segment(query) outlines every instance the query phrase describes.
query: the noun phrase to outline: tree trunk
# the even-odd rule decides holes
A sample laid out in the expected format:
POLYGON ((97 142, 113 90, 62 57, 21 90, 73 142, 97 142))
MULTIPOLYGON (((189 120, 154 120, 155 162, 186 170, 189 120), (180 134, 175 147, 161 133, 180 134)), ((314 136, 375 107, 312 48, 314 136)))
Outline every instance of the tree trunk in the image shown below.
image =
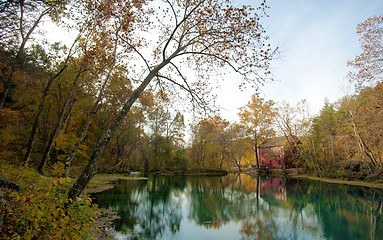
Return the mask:
POLYGON ((69 120, 70 117, 74 106, 77 100, 78 99, 74 98, 70 105, 69 110, 66 117, 62 127, 61 134, 64 134, 66 132, 66 128, 68 124, 69 120))
POLYGON ((20 187, 20 185, 9 180, 0 175, 0 187, 4 187, 14 190, 19 191, 20 187))
MULTIPOLYGON (((40 22, 42 18, 52 10, 52 8, 48 8, 43 11, 34 22, 30 29, 24 37, 24 35, 22 26, 20 26, 20 33, 22 40, 21 44, 15 57, 15 62, 18 66, 22 66, 24 64, 25 60, 25 46, 28 40, 29 40, 32 33, 36 28, 40 22)), ((0 110, 3 108, 6 98, 8 95, 11 84, 16 70, 16 66, 12 66, 10 75, 9 75, 3 94, 0 99, 0 110)), ((22 22, 23 16, 23 5, 24 3, 20 1, 20 7, 21 17, 20 15, 21 21, 19 22, 22 22)))
MULTIPOLYGON (((313 154, 311 155, 310 155, 312 162, 312 163, 315 168, 315 163, 316 161, 317 165, 318 173, 321 174, 316 176, 323 177, 323 175, 322 171, 320 167, 320 164, 316 158, 315 159, 314 161, 314 157, 312 157, 316 155, 316 151, 314 141, 312 137, 311 136, 311 141, 313 150, 313 154)), ((309 147, 308 147, 309 149, 311 148, 309 147)), ((310 149, 309 152, 311 152, 310 149)))
POLYGON ((238 161, 237 162, 236 158, 234 158, 234 162, 235 162, 239 170, 239 172, 242 172, 242 170, 240 166, 240 160, 238 161))
POLYGON ((219 167, 221 169, 222 169, 224 158, 221 154, 221 161, 219 167))
POLYGON ((14 67, 12 67, 8 79, 6 83, 6 85, 0 100, 0 111, 1 111, 5 103, 6 98, 8 94, 11 84, 15 71, 14 67))
POLYGON ((259 161, 258 146, 258 140, 256 132, 254 135, 255 142, 254 140, 254 148, 256 163, 256 168, 259 169, 259 161))
POLYGON ((38 126, 39 119, 42 113, 45 100, 45 99, 48 94, 51 85, 54 79, 55 79, 61 75, 64 71, 66 67, 66 63, 58 73, 49 79, 47 84, 40 99, 40 103, 34 120, 32 128, 27 147, 27 151, 24 157, 24 164, 27 165, 31 154, 35 138, 36 133, 38 126))
POLYGON ((348 114, 352 122, 354 133, 359 145, 361 152, 370 159, 372 167, 375 169, 377 164, 376 157, 375 159, 374 155, 365 143, 361 137, 358 130, 352 111, 349 111, 348 114))
POLYGON ((38 172, 42 175, 43 175, 43 169, 46 164, 50 152, 54 141, 56 137, 61 124, 64 118, 65 113, 67 106, 68 106, 74 91, 77 86, 79 78, 84 71, 83 72, 85 63, 83 63, 80 68, 76 76, 68 95, 61 112, 57 122, 48 142, 48 144, 44 152, 44 154, 40 164, 38 168, 38 172))
POLYGON ((50 89, 51 85, 56 78, 57 78, 63 73, 67 66, 67 64, 71 55, 72 55, 72 51, 75 45, 80 38, 82 34, 82 30, 80 32, 74 41, 70 49, 62 67, 54 76, 49 79, 43 91, 43 93, 40 99, 40 103, 36 114, 32 128, 31 134, 29 138, 27 149, 27 151, 24 157, 24 164, 28 165, 27 164, 31 154, 35 138, 36 133, 38 126, 39 119, 42 113, 45 100, 46 96, 47 96, 50 89))
MULTIPOLYGON (((322 177, 320 173, 320 169, 317 170, 317 167, 314 162, 313 155, 313 154, 310 149, 310 146, 308 146, 308 149, 310 160, 313 166, 314 170, 315 173, 317 177, 322 177)), ((319 166, 318 167, 319 169, 319 166)))
POLYGON ((158 73, 161 69, 169 63, 171 59, 175 57, 178 52, 176 51, 167 59, 157 66, 152 70, 150 72, 143 81, 138 88, 137 87, 131 96, 126 102, 123 107, 114 120, 103 136, 99 139, 94 148, 90 158, 88 164, 83 172, 79 177, 71 189, 68 194, 68 199, 73 199, 81 194, 87 184, 97 171, 98 162, 104 150, 106 145, 113 136, 118 129, 120 124, 129 112, 132 106, 150 82, 158 73))
POLYGON ((118 162, 119 159, 123 148, 124 146, 125 145, 121 146, 120 147, 119 140, 119 139, 123 133, 124 133, 126 129, 124 129, 116 138, 116 155, 117 155, 114 161, 114 162, 118 162))
POLYGON ((104 91, 109 80, 113 69, 115 64, 116 53, 117 45, 117 40, 116 40, 114 48, 113 56, 113 60, 111 65, 108 71, 108 73, 102 85, 99 93, 96 100, 93 105, 86 123, 82 132, 79 138, 73 148, 70 154, 65 160, 64 165, 64 169, 62 175, 62 177, 67 177, 70 171, 70 166, 73 159, 82 142, 84 141, 91 123, 94 117, 98 110, 99 104, 103 96, 104 92, 104 91))

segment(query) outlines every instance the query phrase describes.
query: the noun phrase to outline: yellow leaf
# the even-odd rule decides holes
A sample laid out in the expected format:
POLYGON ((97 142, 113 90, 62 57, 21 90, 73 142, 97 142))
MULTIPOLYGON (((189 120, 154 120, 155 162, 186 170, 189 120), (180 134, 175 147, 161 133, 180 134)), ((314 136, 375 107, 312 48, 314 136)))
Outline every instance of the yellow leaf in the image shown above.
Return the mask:
POLYGON ((58 180, 60 185, 66 183, 66 178, 61 178, 58 180))

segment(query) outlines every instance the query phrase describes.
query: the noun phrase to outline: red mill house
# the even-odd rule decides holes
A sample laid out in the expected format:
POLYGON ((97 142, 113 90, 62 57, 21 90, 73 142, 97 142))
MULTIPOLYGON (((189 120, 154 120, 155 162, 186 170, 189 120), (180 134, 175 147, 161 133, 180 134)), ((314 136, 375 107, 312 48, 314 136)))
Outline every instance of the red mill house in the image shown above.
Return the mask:
POLYGON ((291 157, 287 158, 286 153, 290 151, 291 152, 289 148, 289 144, 286 138, 287 137, 275 137, 264 141, 258 148, 259 156, 259 164, 266 167, 271 168, 282 168, 283 164, 285 164, 287 168, 288 167, 292 167, 291 158, 291 157))

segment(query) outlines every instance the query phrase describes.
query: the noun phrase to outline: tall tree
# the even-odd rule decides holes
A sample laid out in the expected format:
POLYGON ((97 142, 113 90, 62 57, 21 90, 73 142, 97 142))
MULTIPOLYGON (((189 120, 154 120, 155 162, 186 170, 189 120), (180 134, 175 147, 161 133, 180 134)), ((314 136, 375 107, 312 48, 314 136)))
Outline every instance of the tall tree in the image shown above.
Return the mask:
MULTIPOLYGON (((112 72, 116 62, 116 56, 117 44, 118 42, 116 37, 114 44, 112 58, 111 62, 104 80, 103 81, 95 101, 91 109, 86 123, 78 139, 71 152, 66 159, 64 163, 64 169, 62 175, 62 177, 67 177, 69 173, 71 163, 77 151, 84 140, 86 136, 91 123, 93 119, 99 108, 100 101, 101 101, 104 96, 104 92, 107 85, 111 76, 112 72)), ((116 35, 118 31, 119 30, 117 30, 116 35)))
MULTIPOLYGON (((165 19, 160 25, 159 41, 160 45, 154 49, 154 57, 152 61, 145 58, 140 46, 135 47, 128 35, 120 35, 130 49, 132 46, 144 62, 146 67, 146 72, 139 85, 126 102, 103 136, 97 142, 87 166, 69 192, 68 197, 73 199, 79 195, 96 172, 99 159, 106 145, 118 128, 121 122, 129 112, 132 106, 151 81, 155 78, 160 78, 173 83, 183 89, 187 89, 192 96, 197 96, 191 85, 176 64, 183 60, 201 66, 208 63, 219 67, 226 66, 230 67, 243 77, 243 82, 256 84, 263 81, 263 73, 268 73, 269 62, 273 54, 272 50, 265 44, 264 31, 260 22, 260 17, 253 8, 245 6, 238 8, 230 6, 230 1, 218 1, 199 0, 195 1, 165 1, 168 7, 160 19, 165 19), (170 74, 165 72, 172 68, 179 77, 180 83, 170 74)), ((260 15, 264 10, 265 4, 263 1, 258 9, 260 15)))
POLYGON ((150 135, 154 136, 158 136, 160 135, 166 139, 170 144, 177 145, 182 144, 183 140, 185 127, 183 115, 178 111, 172 110, 173 101, 161 91, 153 97, 153 104, 147 112, 147 125, 150 130, 150 135))
POLYGON ((192 144, 191 148, 192 154, 192 159, 195 166, 201 167, 206 166, 208 161, 212 158, 212 154, 214 151, 212 146, 215 139, 217 135, 217 127, 214 120, 210 118, 206 118, 201 120, 196 124, 192 126, 192 144))
MULTIPOLYGON (((380 83, 375 87, 368 87, 359 92, 361 93, 351 96, 346 96, 341 99, 339 109, 340 114, 344 117, 342 127, 344 137, 348 136, 351 140, 358 148, 362 158, 366 159, 371 172, 375 172, 377 170, 381 170, 383 166, 382 157, 382 138, 383 134, 382 129, 382 112, 380 107, 383 101, 382 90, 382 83, 380 83)), ((353 149, 349 149, 349 152, 356 151, 353 149)))
POLYGON ((275 109, 272 107, 276 104, 271 100, 266 101, 262 98, 258 97, 254 94, 253 94, 250 101, 245 106, 240 108, 240 112, 237 114, 239 115, 241 124, 247 129, 248 135, 252 140, 253 138, 254 151, 256 167, 259 168, 259 164, 258 147, 259 143, 266 138, 274 135, 273 124, 273 120, 275 116, 275 109))
POLYGON ((229 167, 231 166, 230 158, 231 156, 229 147, 233 141, 234 135, 231 126, 229 122, 218 115, 203 119, 196 124, 192 128, 192 161, 194 162, 194 166, 200 168, 205 168, 209 167, 218 168, 222 168, 224 163, 229 167))
POLYGON ((246 130, 243 125, 239 124, 232 124, 229 130, 231 138, 230 144, 228 146, 228 152, 230 157, 241 172, 241 165, 248 165, 249 163, 253 158, 253 143, 252 139, 247 136, 247 134, 246 130))
POLYGON ((353 60, 348 62, 348 66, 351 66, 357 69, 357 72, 350 72, 348 76, 353 81, 359 84, 370 82, 378 82, 383 80, 383 15, 380 15, 369 18, 357 26, 357 32, 360 36, 360 44, 362 49, 362 53, 353 60))
MULTIPOLYGON (((307 143, 301 141, 307 140, 309 133, 311 125, 312 120, 309 115, 308 108, 306 100, 301 100, 303 101, 298 102, 296 106, 291 106, 288 102, 283 102, 279 105, 276 117, 276 124, 279 130, 287 140, 286 151, 289 158, 290 158, 297 168, 298 173, 299 172, 298 165, 303 163, 306 159, 301 149, 302 143, 307 144, 307 143)), ((319 175, 320 170, 317 170, 316 165, 311 154, 308 159, 310 159, 315 172, 319 175)))
POLYGON ((321 147, 324 154, 324 159, 332 159, 334 162, 335 158, 334 145, 337 128, 338 123, 337 120, 337 112, 333 104, 331 104, 326 100, 324 105, 320 112, 320 114, 314 121, 314 127, 317 131, 317 134, 321 135, 321 147))
POLYGON ((2 109, 9 92, 15 74, 18 68, 22 67, 26 58, 25 48, 27 43, 31 38, 32 35, 41 23, 43 18, 48 15, 54 20, 58 20, 68 2, 67 0, 41 1, 22 0, 18 1, 8 1, 1 6, 0 17, 2 24, 0 28, 0 41, 2 49, 12 50, 16 50, 9 70, 2 80, 3 85, 2 92, 0 96, 0 110, 2 109))
MULTIPOLYGON (((81 50, 78 54, 80 59, 78 63, 78 71, 73 81, 72 88, 68 92, 66 100, 50 137, 38 170, 41 174, 46 162, 52 146, 67 110, 67 107, 73 96, 73 90, 77 88, 80 82, 80 76, 86 71, 88 72, 93 71, 93 77, 104 74, 104 69, 110 68, 110 65, 114 65, 118 39, 116 35, 119 31, 126 32, 130 30, 127 20, 131 18, 131 14, 128 10, 135 7, 120 0, 111 2, 107 3, 103 1, 100 2, 96 1, 85 2, 85 7, 81 7, 80 12, 84 15, 79 18, 84 21, 75 20, 79 23, 79 28, 83 35, 79 42, 79 46, 81 50), (121 11, 120 18, 115 17, 116 11, 121 11), (115 42, 114 48, 112 42, 115 42)), ((109 77, 101 88, 100 95, 93 107, 93 111, 98 108, 98 103, 102 97, 104 89, 109 77)), ((84 129, 85 134, 81 134, 79 143, 76 146, 80 145, 82 136, 86 136, 87 126, 84 129)), ((74 155, 75 151, 72 151, 72 156, 65 162, 70 162, 74 155)), ((91 114, 88 120, 91 121, 94 114, 91 114)), ((110 69, 108 75, 110 76, 112 69, 110 69)), ((65 168, 68 169, 68 163, 65 168)))

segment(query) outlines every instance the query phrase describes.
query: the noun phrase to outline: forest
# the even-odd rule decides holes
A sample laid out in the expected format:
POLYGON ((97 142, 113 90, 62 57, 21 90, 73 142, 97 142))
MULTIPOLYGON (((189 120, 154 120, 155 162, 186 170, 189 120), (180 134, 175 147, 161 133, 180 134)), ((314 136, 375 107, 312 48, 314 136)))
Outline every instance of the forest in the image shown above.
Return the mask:
MULTIPOLYGON (((284 102, 279 103, 260 97, 257 90, 247 104, 238 110, 238 122, 228 122, 215 111, 214 98, 211 94, 212 84, 221 81, 221 71, 231 71, 238 74, 238 87, 259 89, 270 76, 270 63, 278 54, 277 48, 271 46, 261 21, 268 8, 263 0, 256 7, 232 6, 231 1, 203 1, 97 0, 8 0, 0 2, 0 175, 15 182, 31 184, 31 191, 45 191, 55 188, 46 197, 53 201, 60 194, 56 205, 65 205, 54 213, 67 216, 88 205, 86 197, 76 205, 68 203, 80 195, 95 173, 123 173, 134 171, 153 173, 199 173, 229 171, 242 171, 255 164, 258 146, 267 139, 277 136, 286 136, 294 167, 312 175, 343 179, 382 182, 383 113, 382 56, 383 16, 372 17, 359 24, 357 31, 363 52, 347 63, 351 70, 348 77, 358 91, 333 102, 325 101, 322 109, 318 114, 312 115, 305 99, 294 105, 284 102), (46 37, 49 25, 54 25, 67 33, 65 42, 51 42, 46 37), (77 179, 73 185, 66 187, 69 177, 77 179), (47 185, 45 177, 59 178, 47 185)), ((41 202, 22 195, 10 195, 13 202, 41 202)), ((26 226, 19 231, 28 232, 26 226)))

